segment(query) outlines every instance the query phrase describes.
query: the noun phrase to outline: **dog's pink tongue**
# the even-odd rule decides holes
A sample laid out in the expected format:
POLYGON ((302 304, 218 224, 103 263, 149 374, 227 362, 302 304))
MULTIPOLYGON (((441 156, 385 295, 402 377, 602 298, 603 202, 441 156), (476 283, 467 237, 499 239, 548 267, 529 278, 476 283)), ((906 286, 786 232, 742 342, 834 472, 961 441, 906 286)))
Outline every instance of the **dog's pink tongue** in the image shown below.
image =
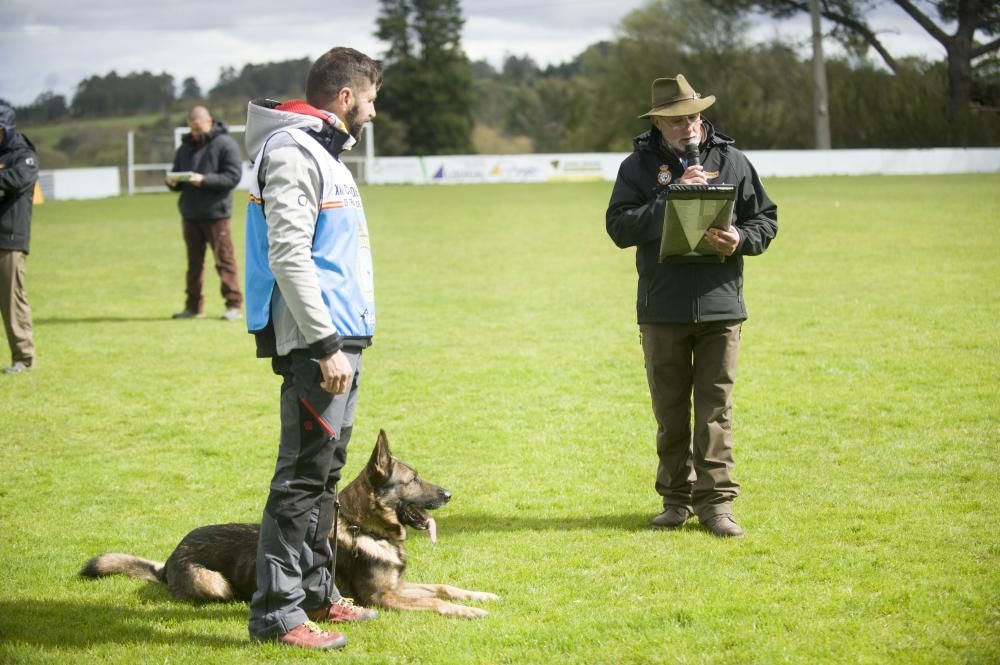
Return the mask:
POLYGON ((430 540, 432 543, 436 543, 437 537, 437 529, 435 520, 432 518, 428 518, 428 531, 430 540))

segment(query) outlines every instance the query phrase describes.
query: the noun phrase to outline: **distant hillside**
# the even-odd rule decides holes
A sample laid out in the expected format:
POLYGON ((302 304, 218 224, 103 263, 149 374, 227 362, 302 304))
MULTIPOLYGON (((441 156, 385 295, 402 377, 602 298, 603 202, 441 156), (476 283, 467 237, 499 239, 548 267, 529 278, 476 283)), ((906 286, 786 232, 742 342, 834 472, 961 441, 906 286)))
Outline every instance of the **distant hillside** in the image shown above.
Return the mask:
MULTIPOLYGON (((18 130, 30 138, 36 147, 41 168, 48 169, 108 166, 124 166, 127 162, 127 132, 136 131, 136 160, 140 162, 167 162, 173 159, 173 132, 175 127, 186 125, 187 108, 178 106, 168 114, 146 114, 118 117, 70 119, 44 124, 18 123, 18 130)), ((209 108, 214 116, 227 124, 240 125, 245 123, 246 102, 242 101, 209 108)))

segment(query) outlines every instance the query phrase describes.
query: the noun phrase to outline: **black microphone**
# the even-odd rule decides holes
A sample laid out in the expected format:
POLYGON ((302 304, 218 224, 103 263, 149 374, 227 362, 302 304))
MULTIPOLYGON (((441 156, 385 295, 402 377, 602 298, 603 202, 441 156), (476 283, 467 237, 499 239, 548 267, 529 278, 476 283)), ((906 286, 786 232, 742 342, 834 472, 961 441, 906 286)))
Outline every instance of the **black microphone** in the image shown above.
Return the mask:
POLYGON ((685 155, 688 167, 700 164, 699 146, 697 142, 693 142, 685 145, 685 155))

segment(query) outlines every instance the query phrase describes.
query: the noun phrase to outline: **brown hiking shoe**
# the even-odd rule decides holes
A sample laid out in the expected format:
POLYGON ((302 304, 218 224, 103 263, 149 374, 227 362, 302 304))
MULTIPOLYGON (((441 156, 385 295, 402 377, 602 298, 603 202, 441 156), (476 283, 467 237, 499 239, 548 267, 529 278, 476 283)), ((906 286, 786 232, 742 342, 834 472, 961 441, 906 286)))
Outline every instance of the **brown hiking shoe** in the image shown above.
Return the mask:
POLYGON ((735 521, 731 514, 722 514, 713 517, 702 523, 712 534, 721 537, 732 537, 739 538, 744 536, 744 532, 735 521))
POLYGON ((682 526, 692 514, 686 507, 680 506, 667 506, 664 511, 652 519, 651 524, 652 528, 657 529, 674 529, 682 526))
POLYGON ((346 646, 346 637, 338 632, 324 631, 310 620, 297 626, 278 638, 279 642, 293 646, 311 649, 339 649, 346 646))
POLYGON ((377 616, 377 612, 354 604, 351 598, 341 598, 340 600, 324 607, 306 613, 312 620, 339 623, 374 620, 377 616))

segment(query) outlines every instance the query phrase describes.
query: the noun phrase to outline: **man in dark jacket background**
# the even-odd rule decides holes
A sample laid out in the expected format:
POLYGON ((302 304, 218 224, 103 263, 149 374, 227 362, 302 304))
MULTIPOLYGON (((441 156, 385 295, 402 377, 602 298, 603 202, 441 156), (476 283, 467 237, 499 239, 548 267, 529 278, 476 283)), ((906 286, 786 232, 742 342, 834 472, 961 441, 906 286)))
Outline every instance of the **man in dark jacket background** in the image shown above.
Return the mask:
POLYGON ((659 460, 655 488, 662 498, 663 511, 651 520, 653 528, 680 528, 694 513, 709 531, 721 537, 739 537, 744 534, 731 513, 740 486, 729 476, 733 465, 731 423, 732 395, 742 322, 748 317, 743 298, 743 257, 763 253, 777 233, 777 208, 767 195, 754 168, 730 138, 718 132, 700 113, 714 104, 715 96, 703 97, 680 75, 656 80, 652 87, 652 109, 640 118, 650 118, 654 127, 634 140, 635 151, 621 163, 606 215, 606 229, 619 248, 636 247, 636 266, 639 275, 637 309, 648 382, 657 425, 656 446, 659 460), (674 183, 689 185, 728 184, 736 186, 736 201, 729 229, 709 228, 705 240, 721 258, 660 263, 659 253, 668 185, 674 183), (697 144, 700 164, 689 163, 684 149, 688 144, 697 144), (692 394, 694 408, 693 431, 691 421, 692 394))
POLYGON ((188 116, 189 134, 185 135, 176 153, 171 174, 164 181, 171 190, 180 192, 178 204, 181 214, 187 254, 186 300, 184 309, 172 316, 176 319, 202 318, 205 247, 211 245, 225 303, 224 320, 240 320, 243 297, 239 284, 238 271, 231 233, 232 192, 242 178, 242 160, 239 147, 221 121, 215 121, 204 106, 194 106, 188 116))
POLYGON ((21 373, 33 367, 35 360, 35 350, 32 332, 32 317, 25 286, 25 264, 29 249, 34 190, 38 175, 38 166, 34 146, 27 138, 16 131, 16 119, 14 109, 0 104, 0 308, 13 363, 3 371, 7 373, 21 373))

